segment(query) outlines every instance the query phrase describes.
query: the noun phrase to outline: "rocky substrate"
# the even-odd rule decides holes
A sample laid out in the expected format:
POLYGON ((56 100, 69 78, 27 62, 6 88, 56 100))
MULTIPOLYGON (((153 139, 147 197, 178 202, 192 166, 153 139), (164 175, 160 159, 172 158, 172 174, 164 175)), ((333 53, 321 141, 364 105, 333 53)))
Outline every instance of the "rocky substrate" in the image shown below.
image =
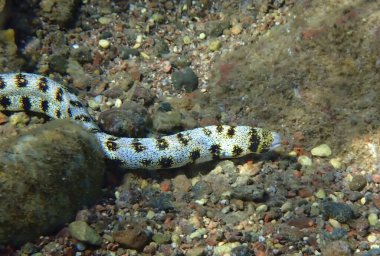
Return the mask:
MULTIPOLYGON (((376 1, 206 1, 100 1, 96 0, 70 1, 42 0, 37 6, 35 1, 5 1, 8 7, 2 10, 9 18, 0 31, 0 68, 2 72, 21 70, 45 74, 68 87, 88 103, 89 110, 103 130, 118 136, 145 136, 163 135, 200 126, 223 123, 233 125, 243 124, 264 127, 281 132, 284 137, 283 151, 258 158, 220 162, 175 170, 154 172, 142 171, 128 172, 120 185, 120 177, 110 175, 106 194, 93 206, 79 212, 53 235, 42 236, 18 248, 4 242, 0 248, 3 254, 60 255, 344 255, 379 255, 380 175, 379 167, 380 125, 380 85, 378 77, 380 17, 376 1)), ((0 114, 0 134, 8 136, 45 122, 38 117, 22 113, 11 114, 0 114)))

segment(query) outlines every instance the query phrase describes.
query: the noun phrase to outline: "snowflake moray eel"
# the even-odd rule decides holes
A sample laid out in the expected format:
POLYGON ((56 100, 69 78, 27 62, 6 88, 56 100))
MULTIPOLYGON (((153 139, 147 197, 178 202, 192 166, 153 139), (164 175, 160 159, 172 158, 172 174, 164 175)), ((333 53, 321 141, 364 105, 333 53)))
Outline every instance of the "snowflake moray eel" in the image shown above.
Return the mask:
POLYGON ((9 73, 0 75, 0 111, 28 111, 42 113, 52 118, 64 119, 69 118, 73 120, 95 135, 107 158, 120 163, 124 167, 130 169, 150 169, 173 168, 195 163, 199 163, 215 159, 240 157, 250 153, 259 153, 274 149, 281 144, 281 138, 279 134, 265 129, 246 126, 231 126, 225 125, 211 126, 185 131, 172 135, 155 138, 136 138, 116 137, 102 132, 87 111, 86 107, 79 101, 77 97, 55 81, 40 75, 27 73, 9 73))

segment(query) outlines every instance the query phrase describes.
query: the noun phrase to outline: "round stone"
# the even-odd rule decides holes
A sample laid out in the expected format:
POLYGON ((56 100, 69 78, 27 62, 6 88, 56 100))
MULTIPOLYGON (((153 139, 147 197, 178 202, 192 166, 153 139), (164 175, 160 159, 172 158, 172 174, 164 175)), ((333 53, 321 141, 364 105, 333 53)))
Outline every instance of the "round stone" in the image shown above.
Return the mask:
POLYGON ((314 156, 321 157, 327 157, 331 155, 332 153, 331 148, 326 144, 322 144, 316 147, 311 150, 311 154, 314 156))
POLYGON ((100 47, 104 49, 108 49, 110 47, 110 43, 109 41, 105 39, 103 39, 99 40, 99 43, 98 43, 100 47))

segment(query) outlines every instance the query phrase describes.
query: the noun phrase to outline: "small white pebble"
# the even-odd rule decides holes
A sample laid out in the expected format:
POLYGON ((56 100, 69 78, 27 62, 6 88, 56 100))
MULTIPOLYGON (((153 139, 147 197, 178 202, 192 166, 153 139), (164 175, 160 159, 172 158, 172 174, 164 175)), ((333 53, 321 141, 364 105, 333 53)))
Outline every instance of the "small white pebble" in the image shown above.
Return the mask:
POLYGON ((330 164, 336 169, 341 169, 342 167, 342 163, 338 160, 340 159, 334 158, 333 157, 330 161, 330 164))
POLYGON ((105 49, 109 48, 110 46, 110 42, 108 40, 104 39, 100 39, 99 42, 99 46, 105 49))
POLYGON ((336 220, 331 218, 328 220, 332 227, 337 228, 341 228, 341 224, 336 220))
POLYGON ((312 165, 312 161, 311 158, 307 157, 309 156, 302 155, 300 156, 299 156, 297 161, 303 166, 310 166, 312 165))
POLYGON ((204 33, 200 33, 198 37, 198 38, 202 40, 206 38, 206 34, 204 33))
POLYGON ((141 44, 143 40, 143 36, 140 34, 141 35, 137 35, 136 39, 136 43, 140 43, 141 44))
POLYGON ((323 157, 327 157, 331 155, 332 153, 331 148, 326 144, 322 144, 316 147, 311 150, 311 154, 314 156, 323 157))
POLYGON ((373 234, 370 234, 367 238, 368 242, 373 243, 377 241, 377 237, 373 234))
POLYGON ((120 108, 122 104, 122 100, 120 99, 116 99, 114 107, 115 105, 116 108, 120 108))

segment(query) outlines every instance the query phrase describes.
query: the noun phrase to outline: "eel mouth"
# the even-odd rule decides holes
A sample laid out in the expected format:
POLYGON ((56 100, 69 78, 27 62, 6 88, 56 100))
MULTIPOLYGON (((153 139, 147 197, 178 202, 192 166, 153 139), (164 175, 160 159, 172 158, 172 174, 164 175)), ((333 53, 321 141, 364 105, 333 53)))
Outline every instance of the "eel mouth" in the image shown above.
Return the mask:
POLYGON ((282 144, 281 141, 281 136, 280 134, 276 132, 272 132, 272 136, 273 140, 271 146, 270 145, 270 150, 272 150, 278 147, 282 144))

